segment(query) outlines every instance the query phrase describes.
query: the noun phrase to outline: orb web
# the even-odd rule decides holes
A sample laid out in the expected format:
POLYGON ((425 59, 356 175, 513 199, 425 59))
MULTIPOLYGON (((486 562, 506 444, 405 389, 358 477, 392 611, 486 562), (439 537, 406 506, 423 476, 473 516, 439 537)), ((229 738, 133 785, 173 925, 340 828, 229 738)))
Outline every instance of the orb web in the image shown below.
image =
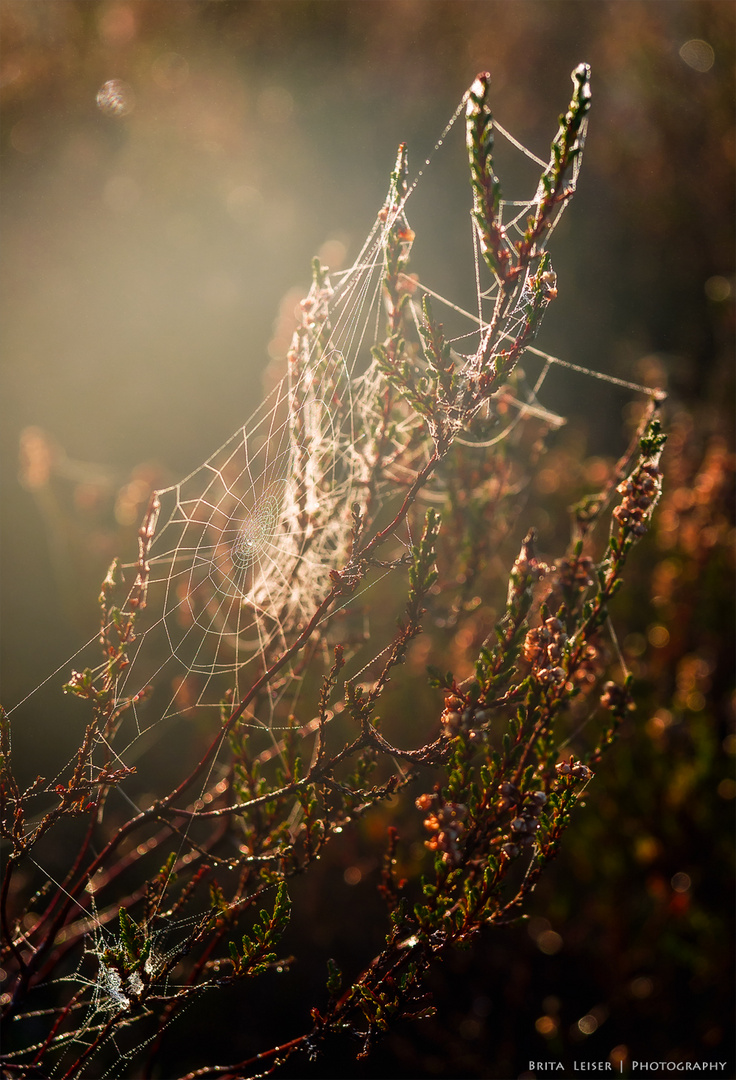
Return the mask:
MULTIPOLYGON (((147 608, 139 616, 129 664, 115 688, 119 702, 134 700, 132 742, 157 722, 195 707, 218 708, 225 688, 238 697, 296 638, 330 588, 330 572, 345 564, 350 547, 353 503, 372 499, 374 518, 384 500, 407 486, 431 454, 431 434, 411 409, 396 409, 388 433, 383 414, 386 377, 371 350, 387 336, 384 285, 387 237, 401 235, 403 256, 408 256, 414 238, 406 216, 406 205, 430 163, 432 154, 402 196, 387 199, 351 268, 335 275, 320 267, 304 301, 283 376, 244 425, 197 469, 175 485, 157 492, 157 524, 148 559, 147 608), (378 480, 372 473, 377 439, 384 438, 383 458, 393 461, 378 480), (170 697, 154 707, 142 701, 144 688, 151 683, 170 697)), ((480 404, 474 431, 450 416, 454 439, 481 452, 507 437, 522 420, 534 415, 552 427, 565 423, 540 397, 550 370, 563 367, 647 393, 649 389, 570 364, 529 345, 526 350, 527 379, 504 389, 506 418, 501 424, 494 400, 480 404), (533 377, 533 357, 538 358, 539 372, 533 377)), ((472 224, 476 272, 475 311, 444 296, 413 275, 405 296, 420 342, 421 296, 430 294, 453 329, 448 335, 458 381, 478 377, 482 339, 492 321, 499 294, 499 281, 483 282, 477 226, 472 224)), ((539 175, 540 158, 494 121, 496 133, 529 169, 532 196, 498 200, 498 219, 510 242, 519 241, 545 194, 539 175)), ((500 340, 511 342, 524 322, 527 296, 525 291, 498 331, 500 340)), ((269 728, 275 723, 272 697, 262 703, 256 723, 269 728)), ((420 497, 438 502, 444 497, 440 479, 433 476, 420 497)), ((466 94, 435 146, 437 152, 466 106, 466 94)), ((562 201, 548 223, 545 246, 565 207, 562 201)), ((582 160, 577 154, 567 186, 574 189, 582 160)), ((132 562, 122 569, 130 581, 138 569, 132 562)))

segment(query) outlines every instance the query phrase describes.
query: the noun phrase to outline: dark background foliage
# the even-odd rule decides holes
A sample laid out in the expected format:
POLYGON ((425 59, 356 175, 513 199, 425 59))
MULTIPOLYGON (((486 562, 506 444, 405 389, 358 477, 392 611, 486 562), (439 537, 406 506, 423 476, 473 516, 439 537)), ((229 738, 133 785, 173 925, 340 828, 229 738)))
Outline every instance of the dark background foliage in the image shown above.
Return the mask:
MULTIPOLYGON (((548 314, 540 345, 576 364, 668 387, 666 490, 655 531, 640 548, 614 615, 641 705, 598 775, 555 868, 538 889, 528 923, 495 931, 433 973, 439 1016, 395 1031, 368 1062, 356 1067, 340 1046, 313 1068, 313 1075, 515 1077, 529 1074, 529 1061, 605 1060, 617 1046, 637 1060, 727 1060, 725 1075, 736 1075, 732 1054, 733 763, 733 312, 734 6, 726 2, 391 0, 241 2, 5 0, 2 7, 2 221, 3 701, 13 705, 94 632, 97 587, 113 554, 129 550, 149 488, 186 474, 249 415, 286 349, 294 302, 307 288, 309 258, 318 250, 330 264, 352 259, 382 200, 397 144, 404 139, 418 168, 477 70, 491 70, 500 122, 542 156, 570 87, 569 72, 582 59, 593 66, 594 104, 579 193, 554 239, 553 254, 561 295, 548 314), (127 116, 104 115, 94 103, 98 88, 110 78, 126 80, 135 106, 127 116)), ((340 955, 347 975, 379 946, 383 918, 374 887, 386 818, 376 811, 294 889, 295 920, 284 948, 302 954, 291 981, 275 985, 276 1013, 264 994, 218 1002, 216 1016, 230 1016, 229 1031, 171 1029, 171 1054, 185 1067, 213 1037, 242 1057, 268 1035, 285 1039, 304 1030, 308 1008, 323 993, 326 956, 340 955)), ((464 154, 457 138, 410 204, 419 273, 457 300, 472 286, 464 154)), ((624 399, 586 379, 551 382, 551 403, 572 419, 550 456, 539 494, 556 520, 576 494, 574 479, 617 451, 624 399)), ((63 670, 33 706, 46 734, 15 738, 41 773, 74 747, 80 718, 58 692, 63 670)), ((306 1074, 301 1058, 289 1075, 306 1074)))

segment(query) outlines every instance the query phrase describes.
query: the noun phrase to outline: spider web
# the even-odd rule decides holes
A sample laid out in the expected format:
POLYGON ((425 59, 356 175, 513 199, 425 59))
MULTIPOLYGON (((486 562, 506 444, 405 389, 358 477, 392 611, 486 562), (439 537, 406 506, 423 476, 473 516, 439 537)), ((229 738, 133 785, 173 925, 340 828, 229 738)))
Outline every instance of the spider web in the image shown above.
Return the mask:
MULTIPOLYGON (((386 379, 371 350, 386 338, 384 283, 388 237, 398 234, 407 266, 414 237, 406 213, 408 203, 461 114, 471 108, 473 87, 461 101, 414 180, 399 191, 394 182, 352 267, 335 275, 318 266, 285 362, 285 373, 245 423, 200 466, 176 484, 154 492, 147 527, 153 535, 147 559, 145 609, 137 614, 136 637, 129 647, 128 664, 114 686, 115 706, 127 709, 128 741, 117 739, 113 753, 121 764, 131 764, 150 742, 140 738, 168 720, 202 710, 219 714, 226 691, 236 703, 298 636, 330 589, 330 573, 346 563, 352 540, 353 507, 372 499, 374 522, 384 500, 409 483, 432 453, 431 434, 410 408, 394 416, 384 459, 395 460, 377 485, 371 476, 383 414, 386 379)), ((524 419, 535 416, 554 429, 566 421, 540 399, 550 370, 562 368, 650 397, 651 388, 582 367, 527 344, 524 359, 537 358, 540 370, 532 382, 522 378, 478 406, 477 425, 455 426, 454 440, 482 451, 506 439, 524 419), (496 407, 502 399, 504 420, 496 407)), ((475 310, 449 299, 413 275, 405 277, 408 305, 415 329, 416 354, 420 356, 421 297, 426 294, 436 303, 438 319, 453 323, 452 358, 460 381, 478 376, 482 340, 493 317, 500 287, 481 264, 478 226, 471 223, 475 267, 475 310)), ((494 132, 536 179, 532 195, 499 200, 498 219, 510 243, 520 240, 544 196, 544 178, 553 166, 520 143, 494 118, 494 132)), ((262 693, 241 722, 275 735, 289 720, 282 699, 293 705, 301 677, 294 663, 262 693)), ((500 329, 499 340, 512 342, 525 321, 530 270, 516 305, 500 329)), ((349 606, 346 600, 324 615, 312 638, 325 642, 349 606)), ((445 501, 441 481, 435 475, 419 495, 427 501, 445 501)), ((546 225, 545 248, 568 202, 563 200, 546 225)), ((577 153, 565 186, 574 192, 583 156, 577 153)), ((121 567, 129 585, 141 568, 134 561, 121 567)), ((411 543, 410 532, 394 540, 399 552, 411 543)), ((352 603, 377 580, 380 574, 363 583, 352 603)), ((99 644, 97 634, 73 659, 99 644)))
MULTIPOLYGON (((433 155, 401 194, 393 187, 352 267, 337 275, 317 266, 286 361, 285 374, 247 421, 200 466, 176 484, 154 493, 148 525, 153 537, 147 557, 145 610, 139 614, 128 665, 115 686, 116 705, 127 705, 132 724, 126 747, 113 750, 119 762, 132 762, 146 732, 193 709, 219 710, 225 689, 237 702, 264 671, 295 642, 330 589, 331 572, 348 561, 355 525, 354 505, 372 500, 374 522, 395 484, 408 484, 432 452, 431 434, 408 408, 394 421, 381 455, 395 464, 374 484, 371 468, 384 415, 385 376, 371 350, 385 339, 384 280, 388 236, 399 235, 406 261, 414 238, 405 213, 407 204, 433 155), (145 702, 148 685, 164 689, 145 702)), ((66 981, 77 985, 75 1009, 85 1009, 85 1021, 73 1039, 89 1042, 111 1015, 120 1017, 123 1034, 133 1027, 136 986, 125 985, 105 958, 115 935, 85 911, 91 925, 86 952, 66 981)), ((565 422, 540 397, 549 371, 559 366, 650 397, 651 389, 571 364, 533 347, 526 348, 541 364, 535 380, 504 389, 505 419, 500 423, 493 399, 478 406, 478 430, 454 431, 457 440, 482 450, 505 438, 525 418, 534 415, 553 428, 565 422)), ((452 356, 460 379, 477 376, 482 339, 491 321, 499 290, 498 281, 483 287, 477 228, 473 226, 476 278, 475 311, 451 301, 412 276, 405 283, 418 343, 422 294, 429 294, 458 329, 451 340, 452 356)), ((278 750, 280 696, 299 682, 300 669, 292 662, 282 682, 271 685, 243 720, 269 734, 278 750)), ((541 181, 529 198, 501 200, 498 213, 509 240, 519 239, 545 192, 541 181)), ((501 337, 511 341, 526 318, 524 289, 518 304, 504 324, 501 337)), ((526 161, 549 167, 496 122, 495 131, 526 161)), ((104 1075, 116 1073, 146 1044, 135 1037, 104 1075)), ((330 620, 343 616, 343 604, 314 626, 316 638, 328 634, 330 620)), ((437 151, 466 106, 467 94, 434 147, 437 151)), ((71 1036, 58 1037, 59 1075, 71 1036)), ((426 498, 443 498, 440 480, 427 485, 426 498)), ((132 561, 121 568, 128 584, 141 568, 132 561)), ((567 185, 574 190, 582 157, 578 154, 567 185)), ((547 242, 564 208, 562 202, 547 231, 547 242)), ((17 1053, 25 1061, 40 1044, 17 1053)), ((396 536, 398 550, 412 540, 396 536)), ((157 955, 165 958, 164 946, 156 943, 157 955)))
MULTIPOLYGON (((239 700, 248 686, 292 643, 329 589, 331 571, 345 563, 351 540, 353 503, 366 499, 386 383, 371 350, 385 338, 383 287, 387 238, 399 230, 407 262, 413 238, 405 208, 429 165, 463 111, 470 108, 472 88, 459 105, 414 181, 401 193, 390 193, 352 267, 336 276, 319 271, 301 308, 301 318, 286 362, 287 372, 246 422, 198 468, 176 484, 154 493, 145 613, 139 614, 128 666, 115 687, 116 701, 132 705, 134 721, 131 744, 158 722, 194 708, 219 707, 225 688, 239 700), (141 703, 150 684, 169 687, 169 701, 141 703)), ((477 226, 473 225, 476 283, 475 312, 452 301, 412 277, 409 302, 419 341, 420 299, 425 292, 461 327, 452 340, 455 366, 461 380, 478 375, 483 335, 489 324, 499 291, 498 280, 483 287, 477 226)), ((487 437, 456 429, 456 440, 483 449, 501 441, 525 417, 536 416, 555 428, 565 420, 544 405, 539 396, 550 370, 557 365, 648 395, 651 389, 574 365, 528 345, 525 352, 543 361, 535 382, 504 391, 509 420, 487 437)), ((494 131, 524 163, 545 169, 531 197, 499 200, 498 218, 510 242, 519 240, 544 195, 544 177, 552 165, 526 148, 494 119, 494 131)), ((430 435, 408 409, 393 425, 390 450, 396 454, 396 469, 386 477, 405 484, 432 452, 430 435)), ((528 290, 525 284, 514 312, 505 319, 500 338, 511 342, 524 321, 528 290)), ((274 690, 252 724, 269 729, 276 725, 274 690)), ((546 229, 546 246, 567 204, 561 201, 546 229)), ((574 192, 582 158, 576 155, 566 187, 574 192)), ((386 493, 386 481, 370 494, 378 507, 386 493)), ((137 573, 136 563, 122 566, 128 581, 137 573)), ((492 421, 495 402, 478 406, 492 421)), ((433 479, 424 494, 431 499, 433 479)))
MULTIPOLYGON (((424 167, 400 198, 390 194, 352 268, 334 278, 319 274, 302 306, 301 319, 287 360, 288 372, 247 422, 200 467, 174 486, 155 493, 157 524, 150 552, 146 628, 140 635, 128 670, 118 687, 119 700, 136 698, 146 684, 168 674, 177 690, 154 721, 178 713, 185 697, 188 708, 219 704, 225 682, 239 700, 247 686, 292 642, 329 589, 331 571, 345 563, 351 538, 353 501, 365 499, 386 381, 370 350, 386 336, 382 294, 387 238, 398 229, 407 261, 413 238, 405 207, 424 172, 424 167)), ((478 375, 480 343, 498 295, 498 281, 482 290, 477 231, 474 227, 478 314, 470 313, 414 280, 410 305, 417 332, 421 321, 419 299, 424 291, 467 324, 455 341, 454 359, 461 379, 478 375)), ((404 481, 426 461, 431 451, 430 438, 408 410, 395 426, 390 440, 398 463, 392 479, 404 481)), ((523 398, 512 398, 516 418, 489 441, 468 440, 482 447, 500 440, 525 416, 537 415, 556 427, 564 421, 539 403, 538 396, 554 358, 540 353, 546 364, 523 398)), ((510 240, 519 239, 544 194, 541 179, 531 198, 500 201, 499 218, 510 240)), ((506 322, 502 336, 511 341, 525 318, 526 291, 522 291, 516 310, 506 322)), ((548 165, 496 124, 496 129, 515 151, 537 165, 548 165)), ((266 712, 251 721, 259 726, 275 726, 273 697, 266 712)), ((438 150, 469 99, 466 95, 434 148, 438 150)), ((138 734, 152 722, 144 711, 136 713, 138 734)), ((568 186, 574 190, 582 159, 577 155, 568 186)), ((561 203, 546 232, 549 239, 565 207, 561 203)), ((378 489, 372 494, 379 505, 385 491, 378 489)))
POLYGON ((6 1028, 5 1061, 32 1062, 30 1075, 35 1076, 33 1061, 35 1055, 45 1054, 43 1061, 56 1061, 48 1076, 61 1077, 64 1067, 90 1049, 94 1050, 83 1074, 104 1078, 125 1075, 132 1062, 161 1035, 158 1024, 156 1010, 148 1002, 176 1001, 179 1015, 198 998, 213 990, 214 986, 187 986, 172 979, 171 971, 182 954, 182 945, 187 933, 200 919, 195 916, 167 920, 166 926, 150 931, 135 926, 136 931, 146 930, 148 955, 138 972, 121 975, 116 957, 121 951, 121 937, 109 925, 118 911, 98 912, 91 887, 90 912, 74 900, 80 914, 79 925, 72 923, 64 930, 67 937, 76 938, 81 930, 84 947, 77 963, 69 973, 33 987, 33 994, 47 998, 50 991, 65 999, 64 1004, 36 1008, 14 1016, 6 1028), (32 1044, 13 1051, 15 1028, 31 1024, 36 1035, 43 1030, 42 1023, 52 1024, 62 1017, 79 1018, 69 1030, 52 1033, 32 1044), (99 1047, 93 1044, 106 1028, 111 1029, 99 1047), (71 987, 71 997, 62 987, 71 987), (144 988, 150 993, 145 999, 144 988))

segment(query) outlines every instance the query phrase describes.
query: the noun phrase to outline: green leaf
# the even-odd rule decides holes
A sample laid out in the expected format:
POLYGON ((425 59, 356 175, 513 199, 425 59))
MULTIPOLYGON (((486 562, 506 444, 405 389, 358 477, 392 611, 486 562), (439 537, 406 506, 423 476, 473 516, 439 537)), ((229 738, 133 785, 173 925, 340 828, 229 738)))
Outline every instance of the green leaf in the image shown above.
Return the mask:
POLYGON ((327 963, 328 973, 327 984, 327 990, 332 997, 336 997, 340 994, 343 979, 342 972, 333 959, 328 958, 327 963))

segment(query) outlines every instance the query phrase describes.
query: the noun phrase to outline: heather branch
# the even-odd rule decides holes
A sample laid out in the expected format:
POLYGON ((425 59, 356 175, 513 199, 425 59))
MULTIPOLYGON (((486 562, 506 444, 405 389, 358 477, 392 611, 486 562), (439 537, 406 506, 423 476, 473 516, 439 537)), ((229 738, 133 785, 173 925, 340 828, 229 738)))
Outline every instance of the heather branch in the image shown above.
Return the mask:
POLYGON ((493 153, 494 143, 492 111, 489 104, 490 92, 490 74, 486 72, 478 75, 468 92, 466 111, 466 139, 468 148, 473 202, 473 216, 478 229, 481 253, 492 274, 498 277, 504 291, 515 279, 519 271, 512 265, 512 248, 500 218, 501 190, 500 182, 494 171, 493 153))
POLYGON ((567 113, 560 118, 560 126, 552 144, 550 161, 541 178, 539 196, 534 216, 530 217, 525 234, 517 249, 518 266, 523 269, 533 257, 538 241, 542 241, 554 218, 574 194, 574 186, 565 186, 567 175, 582 153, 591 98, 589 64, 579 64, 571 74, 574 91, 567 113))

